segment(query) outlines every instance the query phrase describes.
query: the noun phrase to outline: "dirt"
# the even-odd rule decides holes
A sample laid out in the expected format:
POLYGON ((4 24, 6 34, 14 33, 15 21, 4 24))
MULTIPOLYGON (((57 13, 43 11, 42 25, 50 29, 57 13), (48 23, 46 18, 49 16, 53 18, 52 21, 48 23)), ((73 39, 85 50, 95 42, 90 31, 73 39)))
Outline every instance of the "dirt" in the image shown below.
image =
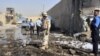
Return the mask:
POLYGON ((4 45, 0 45, 0 56, 92 56, 92 53, 88 53, 78 50, 68 47, 64 47, 53 44, 49 44, 49 48, 45 50, 41 50, 40 48, 35 45, 33 45, 21 46, 20 43, 18 43, 13 41, 8 44, 4 45))
MULTIPOLYGON (((12 38, 8 40, 9 43, 4 44, 0 44, 0 56, 91 56, 93 55, 89 55, 93 53, 89 53, 82 51, 78 50, 68 47, 67 46, 63 47, 62 46, 50 43, 49 44, 49 48, 45 50, 41 50, 39 47, 41 46, 41 43, 36 45, 30 44, 29 44, 25 46, 24 46, 19 42, 12 39, 14 37, 10 36, 9 39, 10 37, 12 38)), ((69 40, 73 40, 74 39, 68 36, 63 36, 63 34, 60 34, 59 36, 55 34, 55 37, 54 35, 51 35, 54 34, 53 32, 52 34, 50 34, 50 41, 53 40, 51 41, 60 40, 65 41, 69 40)), ((37 37, 37 35, 33 35, 35 36, 31 36, 31 37, 33 41, 37 39, 42 40, 43 38, 42 37, 44 36, 37 37)))

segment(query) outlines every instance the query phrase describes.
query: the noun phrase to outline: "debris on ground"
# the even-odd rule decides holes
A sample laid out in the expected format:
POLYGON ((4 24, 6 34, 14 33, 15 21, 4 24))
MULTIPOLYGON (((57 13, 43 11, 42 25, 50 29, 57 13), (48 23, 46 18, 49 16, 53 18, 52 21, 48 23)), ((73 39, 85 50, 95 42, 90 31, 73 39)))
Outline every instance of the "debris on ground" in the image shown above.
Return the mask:
MULTIPOLYGON (((15 27, 13 30, 12 28, 8 29, 9 28, 5 29, 4 33, 5 31, 6 35, 6 38, 2 38, 5 36, 0 37, 0 56, 94 56, 92 52, 91 53, 92 48, 92 44, 91 43, 77 40, 73 37, 62 35, 64 34, 52 33, 50 34, 49 45, 48 49, 44 50, 42 50, 40 49, 42 41, 43 40, 42 35, 39 37, 38 37, 35 35, 30 35, 32 36, 28 35, 23 35, 21 32, 21 28, 15 27)), ((0 35, 2 35, 1 32, 2 32, 0 29, 0 35)), ((99 48, 100 50, 100 45, 99 48)))

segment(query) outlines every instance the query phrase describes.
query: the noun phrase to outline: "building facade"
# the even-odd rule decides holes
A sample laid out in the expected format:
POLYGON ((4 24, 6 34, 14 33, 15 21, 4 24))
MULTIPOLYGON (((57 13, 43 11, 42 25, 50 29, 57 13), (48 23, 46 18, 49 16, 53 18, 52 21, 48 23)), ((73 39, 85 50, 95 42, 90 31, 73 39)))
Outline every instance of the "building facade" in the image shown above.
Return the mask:
POLYGON ((85 19, 80 17, 84 16, 87 17, 89 15, 93 15, 93 12, 94 8, 100 8, 100 0, 60 0, 62 1, 57 4, 52 8, 48 11, 48 14, 52 17, 54 22, 55 22, 55 26, 58 27, 64 31, 68 32, 66 33, 71 33, 71 34, 79 32, 82 32, 83 30, 83 23, 84 25, 83 19, 85 19))

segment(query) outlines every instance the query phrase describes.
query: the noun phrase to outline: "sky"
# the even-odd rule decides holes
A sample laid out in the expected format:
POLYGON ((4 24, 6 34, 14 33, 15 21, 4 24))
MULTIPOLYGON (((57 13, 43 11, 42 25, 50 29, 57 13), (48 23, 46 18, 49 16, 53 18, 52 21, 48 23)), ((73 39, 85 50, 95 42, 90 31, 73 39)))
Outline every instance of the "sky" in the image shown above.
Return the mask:
POLYGON ((61 1, 59 0, 0 0, 0 12, 5 12, 7 7, 11 7, 15 9, 16 12, 22 14, 24 16, 37 16, 41 14, 41 12, 46 11, 47 11, 53 7, 55 5, 61 1), (43 8, 44 8, 44 9, 43 10, 43 8))

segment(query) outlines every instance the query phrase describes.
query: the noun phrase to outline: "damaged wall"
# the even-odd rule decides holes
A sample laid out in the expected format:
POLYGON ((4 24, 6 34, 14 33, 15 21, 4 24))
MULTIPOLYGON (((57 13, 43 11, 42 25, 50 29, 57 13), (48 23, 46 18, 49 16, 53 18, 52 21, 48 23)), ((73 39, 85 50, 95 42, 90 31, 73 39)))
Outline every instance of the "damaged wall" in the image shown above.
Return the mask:
POLYGON ((18 16, 16 14, 13 8, 8 8, 7 7, 6 12, 1 12, 0 15, 0 26, 4 26, 8 24, 12 24, 16 23, 17 19, 18 16))
POLYGON ((1 13, 0 16, 0 26, 7 24, 6 23, 5 13, 1 13))
POLYGON ((48 11, 48 13, 51 17, 52 15, 52 17, 55 21, 55 26, 60 28, 69 33, 73 33, 71 34, 83 31, 83 21, 80 17, 80 12, 82 12, 82 15, 88 15, 92 14, 93 11, 95 7, 99 7, 100 3, 100 0, 61 0, 61 2, 57 4, 51 9, 48 11))
POLYGON ((81 23, 81 20, 79 17, 79 2, 74 0, 60 0, 62 1, 50 10, 49 9, 48 14, 54 18, 55 19, 57 19, 54 21, 58 23, 55 23, 56 27, 58 27, 64 30, 66 30, 66 32, 67 32, 70 33, 68 32, 73 33, 73 31, 76 32, 82 31, 81 30, 81 27, 82 29, 81 24, 78 24, 81 23), (79 27, 80 29, 78 29, 79 27), (80 21, 80 22, 79 22, 79 21, 80 21))

